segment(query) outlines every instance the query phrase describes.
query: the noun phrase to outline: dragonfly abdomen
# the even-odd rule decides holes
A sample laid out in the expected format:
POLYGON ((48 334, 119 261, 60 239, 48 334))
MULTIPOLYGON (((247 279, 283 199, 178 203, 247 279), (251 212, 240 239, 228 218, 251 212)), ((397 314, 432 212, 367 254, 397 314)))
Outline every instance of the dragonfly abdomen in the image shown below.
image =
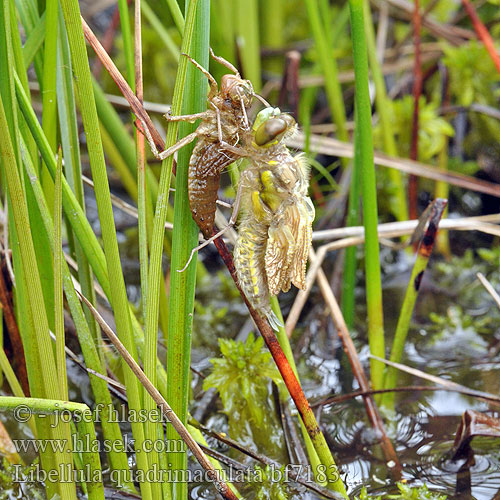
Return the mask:
POLYGON ((248 218, 239 225, 238 238, 234 251, 234 261, 240 286, 251 305, 264 317, 266 317, 273 328, 277 329, 281 324, 271 309, 269 302, 269 290, 268 286, 264 260, 268 228, 267 224, 257 222, 252 218, 248 218))
POLYGON ((202 139, 195 147, 192 154, 189 167, 188 180, 188 192, 189 200, 192 216, 206 238, 211 237, 213 231, 221 172, 237 158, 233 153, 225 151, 218 142, 209 142, 202 139))

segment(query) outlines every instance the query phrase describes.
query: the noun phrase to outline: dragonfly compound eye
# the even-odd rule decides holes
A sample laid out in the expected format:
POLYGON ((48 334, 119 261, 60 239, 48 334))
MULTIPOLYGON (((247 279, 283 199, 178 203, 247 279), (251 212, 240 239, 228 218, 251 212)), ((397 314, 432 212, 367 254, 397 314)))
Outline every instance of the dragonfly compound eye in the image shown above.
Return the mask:
POLYGON ((279 142, 283 136, 290 128, 290 122, 286 117, 290 117, 293 121, 293 118, 289 115, 283 115, 276 118, 271 118, 258 127, 255 133, 255 137, 254 141, 257 146, 264 147, 269 147, 279 142))

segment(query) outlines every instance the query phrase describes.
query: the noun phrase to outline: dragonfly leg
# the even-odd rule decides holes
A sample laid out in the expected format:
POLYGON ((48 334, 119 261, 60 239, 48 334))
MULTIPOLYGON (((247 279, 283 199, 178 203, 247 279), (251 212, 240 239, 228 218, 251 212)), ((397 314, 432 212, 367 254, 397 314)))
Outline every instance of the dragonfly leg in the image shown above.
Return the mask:
POLYGON ((198 133, 196 131, 186 136, 180 140, 175 144, 169 148, 161 152, 157 157, 158 159, 163 160, 169 156, 170 156, 179 150, 186 145, 189 144, 198 137, 198 133))
POLYGON ((173 115, 166 113, 163 115, 166 121, 170 122, 173 121, 185 121, 193 124, 196 120, 200 119, 205 120, 211 117, 211 111, 207 110, 199 113, 184 115, 173 115))
POLYGON ((217 128, 218 132, 218 137, 221 148, 227 151, 235 154, 241 157, 246 156, 246 149, 230 144, 225 141, 223 137, 221 121, 220 115, 220 111, 217 107, 213 107, 216 113, 217 128))
POLYGON ((138 118, 141 124, 141 131, 145 136, 149 144, 151 151, 156 159, 163 160, 194 140, 198 137, 198 133, 196 131, 188 135, 169 148, 163 151, 159 152, 153 139, 150 131, 145 122, 140 118, 138 118))
POLYGON ((228 61, 222 57, 220 56, 216 56, 213 51, 211 47, 210 49, 210 54, 212 58, 220 64, 224 66, 234 73, 237 77, 241 77, 237 69, 228 61))
POLYGON ((216 95, 218 92, 218 85, 216 80, 215 79, 208 70, 207 70, 196 61, 192 57, 185 53, 180 54, 184 56, 194 65, 194 66, 206 76, 209 81, 210 89, 210 93, 209 97, 212 96, 216 95))

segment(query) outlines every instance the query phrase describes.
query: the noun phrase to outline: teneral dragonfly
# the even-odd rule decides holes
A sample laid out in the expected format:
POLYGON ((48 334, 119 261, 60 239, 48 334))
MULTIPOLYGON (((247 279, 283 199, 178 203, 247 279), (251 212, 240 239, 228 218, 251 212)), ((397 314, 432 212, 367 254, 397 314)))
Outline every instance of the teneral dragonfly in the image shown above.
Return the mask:
POLYGON ((311 241, 314 206, 307 195, 309 169, 305 156, 301 154, 293 156, 283 141, 297 131, 295 121, 291 115, 280 112, 278 108, 267 108, 258 114, 253 126, 252 143, 253 153, 248 167, 242 175, 239 188, 242 208, 242 215, 238 230, 238 237, 234 251, 235 266, 240 284, 248 300, 261 315, 267 318, 271 326, 276 330, 280 324, 270 307, 269 297, 290 289, 291 283, 301 289, 305 289, 305 269, 311 241))

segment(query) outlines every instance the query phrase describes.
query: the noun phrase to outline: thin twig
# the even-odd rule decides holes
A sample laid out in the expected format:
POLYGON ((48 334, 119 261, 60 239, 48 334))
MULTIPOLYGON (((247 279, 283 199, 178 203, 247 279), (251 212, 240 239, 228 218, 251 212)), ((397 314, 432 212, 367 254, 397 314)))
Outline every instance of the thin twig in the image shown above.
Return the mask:
MULTIPOLYGON (((484 224, 500 230, 495 224, 500 223, 500 213, 482 216, 459 218, 450 218, 441 220, 440 225, 441 229, 454 230, 473 230, 482 231, 484 224)), ((353 226, 347 227, 317 231, 313 231, 313 241, 329 240, 353 237, 358 238, 364 238, 364 230, 363 226, 353 226)), ((378 224, 378 231, 379 237, 398 237, 407 234, 411 234, 418 225, 418 221, 412 220, 378 224)), ((495 231, 490 232, 487 228, 486 233, 498 235, 495 231)))
POLYGON ((90 310, 103 331, 119 352, 130 368, 161 410, 163 415, 167 418, 179 435, 189 448, 214 484, 217 490, 224 498, 232 500, 237 500, 236 496, 227 485, 220 477, 219 473, 213 466, 198 444, 189 433, 184 425, 160 393, 147 377, 116 335, 93 306, 83 295, 78 292, 78 294, 90 310))
POLYGON ((442 391, 451 392, 455 392, 469 396, 476 397, 482 401, 486 400, 490 403, 500 405, 500 397, 498 397, 494 400, 478 396, 469 390, 455 387, 431 386, 402 386, 392 388, 366 391, 357 391, 347 394, 328 397, 317 402, 311 404, 312 408, 320 407, 331 404, 337 404, 343 402, 362 396, 371 394, 371 395, 388 393, 393 392, 442 391))
POLYGON ((427 380, 447 388, 458 390, 462 392, 466 391, 468 395, 479 398, 498 403, 499 399, 498 396, 485 392, 475 390, 440 377, 428 374, 418 369, 412 368, 400 363, 392 362, 376 356, 368 354, 368 357, 375 359, 387 365, 423 379, 427 380))
MULTIPOLYGON (((317 277, 319 286, 324 299, 330 311, 331 316, 348 358, 354 375, 361 389, 366 392, 371 389, 368 379, 363 368, 339 306, 329 284, 326 276, 321 268, 319 268, 317 277)), ((374 429, 379 432, 381 440, 381 447, 388 462, 393 462, 394 466, 391 471, 396 479, 400 478, 402 468, 392 443, 386 434, 383 422, 376 405, 371 395, 365 395, 363 398, 368 417, 374 429)), ((317 258, 314 251, 311 247, 309 256, 312 263, 317 258)))
MULTIPOLYGON (((137 208, 132 205, 114 194, 110 193, 111 204, 117 208, 138 220, 138 212, 137 208)), ((82 179, 85 184, 94 189, 94 184, 92 180, 86 176, 82 175, 82 179)), ((173 228, 173 224, 166 221, 165 225, 165 229, 172 230, 173 228)), ((144 135, 138 134, 142 137, 144 135)))
POLYGON ((160 151, 165 149, 165 144, 163 140, 145 109, 115 65, 95 35, 82 16, 82 24, 85 37, 119 88, 121 92, 128 101, 133 112, 139 119, 145 122, 157 147, 160 151))
MULTIPOLYGON (((327 253, 354 245, 361 245, 364 241, 364 228, 359 226, 317 231, 313 233, 313 240, 325 240, 339 238, 344 238, 318 247, 315 261, 311 262, 306 277, 306 288, 298 292, 286 321, 285 328, 288 337, 290 338, 297 323, 302 310, 308 298, 320 267, 327 253)), ((500 237, 500 228, 487 222, 500 223, 500 214, 492 214, 485 216, 456 219, 445 219, 440 221, 440 228, 450 230, 469 230, 480 231, 500 237)), ((383 242, 383 238, 395 238, 413 233, 419 222, 415 220, 382 224, 378 226, 379 241, 383 242)))
MULTIPOLYGON (((379 152, 375 152, 374 157, 375 164, 386 167, 398 169, 402 172, 413 174, 430 179, 447 182, 447 183, 500 198, 500 185, 495 183, 473 178, 470 176, 437 168, 436 167, 407 159, 392 157, 379 152)), ((316 153, 349 158, 353 158, 353 145, 333 138, 314 135, 310 135, 310 151, 316 153)), ((299 149, 304 149, 305 143, 305 138, 304 133, 300 132, 292 138, 286 141, 288 147, 299 149)))

